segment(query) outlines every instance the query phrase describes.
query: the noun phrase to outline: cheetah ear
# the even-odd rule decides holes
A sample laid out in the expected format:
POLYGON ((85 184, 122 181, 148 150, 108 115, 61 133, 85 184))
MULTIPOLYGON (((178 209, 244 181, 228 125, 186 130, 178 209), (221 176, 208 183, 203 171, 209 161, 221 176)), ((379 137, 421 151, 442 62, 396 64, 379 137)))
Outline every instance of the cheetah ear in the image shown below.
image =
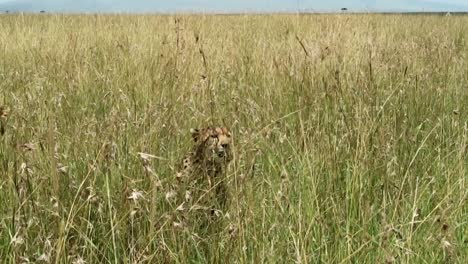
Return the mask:
POLYGON ((199 129, 197 129, 191 128, 190 131, 192 138, 195 141, 193 142, 197 142, 198 141, 200 136, 200 132, 199 129))

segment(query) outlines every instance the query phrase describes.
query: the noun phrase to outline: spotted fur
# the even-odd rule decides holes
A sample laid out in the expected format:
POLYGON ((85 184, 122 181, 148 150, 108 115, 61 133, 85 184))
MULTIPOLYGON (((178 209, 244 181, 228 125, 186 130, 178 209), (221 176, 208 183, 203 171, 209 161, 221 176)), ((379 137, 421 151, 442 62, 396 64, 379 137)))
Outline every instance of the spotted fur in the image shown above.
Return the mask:
POLYGON ((185 205, 184 209, 189 216, 201 213, 212 215, 217 212, 225 212, 227 200, 228 201, 225 175, 227 166, 232 159, 232 136, 229 130, 225 127, 209 127, 201 129, 195 129, 191 130, 192 137, 194 145, 190 152, 184 157, 178 167, 177 180, 178 178, 179 200, 185 205))

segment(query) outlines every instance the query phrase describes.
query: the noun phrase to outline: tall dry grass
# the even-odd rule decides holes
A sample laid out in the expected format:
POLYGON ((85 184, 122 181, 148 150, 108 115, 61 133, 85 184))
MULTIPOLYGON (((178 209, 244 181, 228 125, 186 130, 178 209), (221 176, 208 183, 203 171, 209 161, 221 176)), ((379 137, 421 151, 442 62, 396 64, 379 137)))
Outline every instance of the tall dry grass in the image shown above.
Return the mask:
POLYGON ((464 263, 468 259, 467 202, 468 87, 467 34, 468 19, 464 17, 381 15, 277 15, 251 16, 2 15, 0 20, 0 103, 2 107, 0 146, 0 258, 5 263, 328 263, 464 263), (172 219, 177 206, 171 203, 170 187, 175 181, 174 165, 190 147, 189 128, 224 123, 234 132, 235 157, 228 171, 231 200, 229 210, 220 216, 220 232, 212 234, 194 234, 172 219))

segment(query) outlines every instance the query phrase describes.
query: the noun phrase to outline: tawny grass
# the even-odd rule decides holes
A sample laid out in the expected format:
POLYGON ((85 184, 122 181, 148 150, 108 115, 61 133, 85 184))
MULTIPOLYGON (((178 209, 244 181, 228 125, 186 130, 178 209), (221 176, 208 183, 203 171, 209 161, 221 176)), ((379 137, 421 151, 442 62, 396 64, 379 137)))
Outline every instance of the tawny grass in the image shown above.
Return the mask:
POLYGON ((467 37, 468 20, 465 16, 343 15, 250 15, 226 16, 84 15, 18 15, 0 16, 0 199, 0 258, 5 263, 390 263, 463 263, 468 258, 467 203, 468 86, 467 37), (191 145, 189 128, 225 124, 233 131, 234 158, 226 172, 231 200, 229 210, 222 215, 220 232, 208 235, 189 232, 171 217, 176 208, 166 201, 173 195, 168 187, 176 181, 174 166, 191 145))

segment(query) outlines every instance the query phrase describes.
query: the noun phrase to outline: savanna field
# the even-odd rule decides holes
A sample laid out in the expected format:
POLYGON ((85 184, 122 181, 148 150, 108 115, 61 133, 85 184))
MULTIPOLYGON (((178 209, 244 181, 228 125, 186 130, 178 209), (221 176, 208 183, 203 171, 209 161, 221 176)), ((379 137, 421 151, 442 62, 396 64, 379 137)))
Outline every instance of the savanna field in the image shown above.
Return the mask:
POLYGON ((175 15, 17 15, 0 15, 0 259, 2 263, 404 263, 468 263, 468 16, 343 15, 237 15, 233 16, 175 15), (233 158, 224 176, 230 199, 227 211, 216 213, 216 232, 196 232, 174 218, 174 214, 183 209, 171 200, 176 180, 176 165, 193 144, 189 130, 210 125, 227 125, 233 134, 233 158))

